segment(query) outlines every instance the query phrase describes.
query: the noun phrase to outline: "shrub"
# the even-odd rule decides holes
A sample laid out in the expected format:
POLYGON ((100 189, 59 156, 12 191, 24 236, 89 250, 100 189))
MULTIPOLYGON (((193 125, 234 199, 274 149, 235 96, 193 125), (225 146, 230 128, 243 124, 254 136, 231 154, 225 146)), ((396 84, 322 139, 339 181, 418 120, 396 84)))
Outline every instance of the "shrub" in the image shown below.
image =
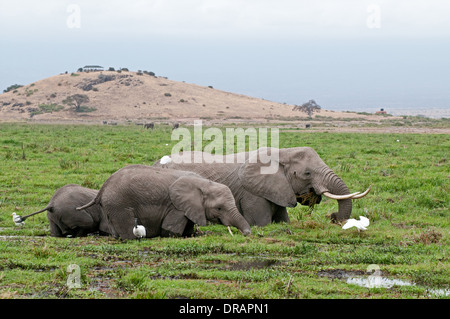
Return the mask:
POLYGON ((19 87, 23 87, 23 85, 15 84, 12 85, 8 87, 4 90, 3 89, 3 93, 5 93, 13 90, 14 92, 14 89, 17 93, 16 89, 21 88, 19 87))
POLYGON ((61 111, 63 108, 64 110, 64 106, 56 104, 57 103, 53 103, 51 104, 39 104, 37 109, 35 108, 31 109, 31 110, 30 114, 32 118, 35 115, 46 113, 49 113, 61 111))
POLYGON ((26 88, 25 93, 28 98, 30 96, 34 93, 38 91, 38 89, 30 90, 32 89, 27 89, 26 88))
POLYGON ((95 107, 81 106, 77 108, 76 107, 75 112, 80 113, 85 113, 92 112, 98 110, 95 107))

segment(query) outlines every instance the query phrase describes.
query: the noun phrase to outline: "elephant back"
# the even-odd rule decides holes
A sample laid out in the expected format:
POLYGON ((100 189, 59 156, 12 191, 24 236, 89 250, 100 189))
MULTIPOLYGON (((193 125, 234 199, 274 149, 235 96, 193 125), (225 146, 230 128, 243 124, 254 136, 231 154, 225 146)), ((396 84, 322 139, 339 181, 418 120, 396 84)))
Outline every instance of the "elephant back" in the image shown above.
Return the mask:
POLYGON ((89 202, 90 201, 97 196, 98 192, 97 190, 86 188, 76 184, 69 184, 62 187, 55 192, 51 200, 51 203, 54 211, 61 211, 69 208, 75 210, 76 207, 83 203, 89 202))
POLYGON ((199 175, 192 172, 161 168, 143 165, 131 165, 123 168, 111 175, 101 188, 97 198, 99 198, 99 202, 110 201, 114 202, 121 198, 126 199, 131 202, 139 198, 145 198, 152 203, 158 203, 167 199, 169 186, 181 176, 191 175, 200 177, 199 175))

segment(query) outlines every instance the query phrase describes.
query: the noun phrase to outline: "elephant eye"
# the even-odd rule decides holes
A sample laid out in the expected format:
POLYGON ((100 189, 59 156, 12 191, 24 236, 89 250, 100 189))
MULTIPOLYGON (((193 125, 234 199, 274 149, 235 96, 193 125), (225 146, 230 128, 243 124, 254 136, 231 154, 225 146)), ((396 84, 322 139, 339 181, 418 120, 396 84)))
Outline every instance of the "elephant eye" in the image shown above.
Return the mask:
POLYGON ((223 208, 219 207, 216 209, 220 211, 220 210, 223 208))

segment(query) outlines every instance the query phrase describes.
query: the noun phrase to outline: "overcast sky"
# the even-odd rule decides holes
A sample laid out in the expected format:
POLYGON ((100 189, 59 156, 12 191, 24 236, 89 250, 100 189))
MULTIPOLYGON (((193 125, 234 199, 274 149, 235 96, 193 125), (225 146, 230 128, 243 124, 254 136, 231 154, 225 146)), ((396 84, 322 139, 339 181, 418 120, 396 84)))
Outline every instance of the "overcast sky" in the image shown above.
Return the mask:
POLYGON ((233 0, 75 1, 50 0, 36 1, 19 0, 9 1, 0 0, 0 90, 14 83, 25 84, 66 71, 71 72, 87 64, 147 70, 174 80, 212 86, 219 89, 292 104, 300 104, 312 99, 326 109, 356 110, 431 107, 450 108, 450 0, 372 0, 320 0, 310 1, 288 0, 233 0))

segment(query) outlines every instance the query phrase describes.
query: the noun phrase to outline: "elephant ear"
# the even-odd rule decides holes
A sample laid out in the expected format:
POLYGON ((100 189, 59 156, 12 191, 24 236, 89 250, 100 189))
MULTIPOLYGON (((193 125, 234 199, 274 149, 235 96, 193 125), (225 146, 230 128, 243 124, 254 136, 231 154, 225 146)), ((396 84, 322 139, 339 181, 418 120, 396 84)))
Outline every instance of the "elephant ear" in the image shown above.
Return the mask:
POLYGON ((186 227, 188 220, 185 216, 184 212, 174 209, 165 217, 163 222, 161 226, 161 228, 172 233, 173 234, 177 236, 182 236, 186 227))
POLYGON ((186 217, 193 222, 201 226, 206 226, 206 217, 203 202, 203 193, 200 187, 200 185, 204 183, 203 179, 195 176, 182 176, 169 186, 169 195, 172 202, 176 209, 183 212, 186 217))
POLYGON ((282 207, 295 207, 297 203, 295 194, 285 174, 285 167, 289 162, 289 158, 287 153, 281 149, 278 154, 278 157, 272 148, 269 155, 265 149, 259 149, 258 151, 250 153, 249 157, 239 170, 239 178, 244 188, 248 191, 256 195, 264 198, 282 207))

